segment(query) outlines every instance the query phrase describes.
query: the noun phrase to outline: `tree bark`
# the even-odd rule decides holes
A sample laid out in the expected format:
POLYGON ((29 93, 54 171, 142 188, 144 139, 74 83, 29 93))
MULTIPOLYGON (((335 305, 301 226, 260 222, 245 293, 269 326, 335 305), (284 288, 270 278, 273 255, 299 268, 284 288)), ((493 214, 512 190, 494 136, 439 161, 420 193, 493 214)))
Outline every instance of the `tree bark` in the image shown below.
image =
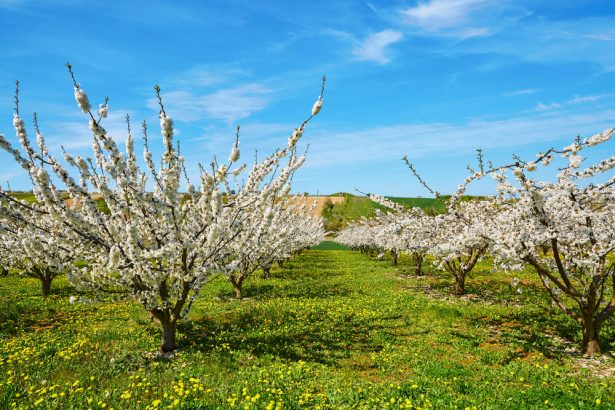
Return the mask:
POLYGON ((423 275, 422 268, 423 258, 425 257, 419 254, 415 254, 414 256, 413 254, 413 260, 415 264, 415 273, 417 276, 421 276, 423 275))
POLYGON ((173 351, 177 349, 176 338, 176 321, 169 319, 167 320, 162 320, 161 322, 163 334, 162 335, 162 344, 160 349, 162 353, 167 353, 173 351))
POLYGON ((177 349, 176 336, 176 331, 177 317, 174 316, 170 308, 161 309, 157 308, 149 310, 150 314, 159 322, 162 328, 162 343, 159 350, 163 353, 167 353, 177 349))
POLYGON ((465 292, 465 275, 463 274, 458 274, 453 276, 455 276, 455 295, 458 296, 463 295, 465 292))
POLYGON ((597 322, 593 312, 583 312, 582 329, 583 333, 582 347, 585 354, 590 355, 598 354, 601 352, 599 342, 599 336, 600 326, 597 322))
POLYGON ((241 300, 242 298, 242 286, 243 280, 241 279, 236 279, 232 278, 231 281, 235 291, 235 295, 236 299, 241 300))
POLYGON ((391 255, 393 259, 393 266, 398 266, 398 253, 395 251, 391 251, 391 255))
POLYGON ((45 277, 41 278, 42 290, 42 294, 44 297, 48 297, 50 295, 51 291, 52 278, 48 278, 45 277))
POLYGON ((270 277, 270 271, 271 267, 269 266, 267 266, 262 268, 263 270, 263 278, 267 279, 268 278, 270 277))
POLYGON ((0 276, 4 277, 8 276, 9 270, 7 268, 1 267, 0 268, 0 276))

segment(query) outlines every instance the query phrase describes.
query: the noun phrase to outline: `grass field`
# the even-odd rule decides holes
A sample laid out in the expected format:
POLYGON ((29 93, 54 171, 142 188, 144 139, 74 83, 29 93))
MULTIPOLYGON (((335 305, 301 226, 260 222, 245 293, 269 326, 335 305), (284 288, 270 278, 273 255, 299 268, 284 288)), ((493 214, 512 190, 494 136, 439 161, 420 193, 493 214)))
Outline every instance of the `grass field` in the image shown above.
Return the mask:
MULTIPOLYGON (((606 354, 599 359, 584 359, 573 352, 579 337, 573 324, 553 308, 531 275, 520 273, 525 292, 518 294, 510 285, 510 276, 490 273, 485 265, 468 282, 468 298, 450 298, 448 277, 434 274, 423 279, 407 276, 410 262, 402 258, 400 268, 392 268, 389 260, 378 261, 352 251, 310 250, 273 271, 271 280, 255 278, 245 285, 246 301, 232 300, 232 287, 221 277, 208 285, 193 309, 190 319, 179 327, 181 349, 172 357, 158 358, 159 329, 135 302, 95 301, 71 304, 68 300, 72 290, 64 280, 58 280, 48 301, 41 298, 37 281, 14 276, 0 279, 0 408, 112 408, 116 409, 175 408, 450 408, 513 409, 526 408, 615 408, 614 359, 606 354)), ((611 321, 604 333, 607 348, 613 349, 615 332, 611 321)))
POLYGON ((311 247, 311 250, 348 250, 350 249, 346 246, 333 241, 324 241, 319 244, 319 245, 311 247))

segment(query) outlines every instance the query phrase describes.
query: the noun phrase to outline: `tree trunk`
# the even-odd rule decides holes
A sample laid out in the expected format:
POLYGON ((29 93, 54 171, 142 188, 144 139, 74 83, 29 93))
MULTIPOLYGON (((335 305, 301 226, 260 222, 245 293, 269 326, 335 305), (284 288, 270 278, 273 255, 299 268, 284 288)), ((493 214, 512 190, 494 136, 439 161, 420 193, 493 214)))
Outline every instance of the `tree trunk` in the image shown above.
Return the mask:
POLYGON ((418 276, 422 276, 423 274, 422 269, 422 265, 424 257, 421 255, 414 255, 413 258, 415 265, 415 274, 418 276))
POLYGON ((167 320, 162 320, 161 323, 163 332, 161 349, 162 353, 167 353, 173 351, 177 349, 176 338, 176 322, 171 319, 167 320))
POLYGON ((284 261, 283 260, 279 260, 277 261, 279 268, 283 268, 284 261))
POLYGON ((393 266, 398 266, 398 253, 394 251, 391 251, 391 255, 393 259, 393 266))
POLYGON ((232 278, 231 281, 235 291, 235 295, 236 299, 241 300, 242 298, 242 284, 243 280, 241 279, 236 279, 232 278))
POLYGON ((458 274, 454 275, 455 279, 455 295, 458 296, 463 295, 465 292, 465 275, 460 273, 461 274, 458 274))
POLYGON ((0 276, 4 277, 8 276, 9 270, 7 268, 1 267, 0 268, 0 276))
POLYGON ((599 335, 600 327, 597 323, 595 318, 593 312, 584 312, 582 325, 583 327, 583 339, 582 344, 583 352, 587 355, 592 355, 601 353, 599 342, 599 335))
POLYGON ((52 278, 41 278, 42 290, 42 294, 44 297, 48 297, 50 295, 51 289, 52 278))
POLYGON ((263 278, 267 279, 268 278, 270 277, 270 271, 271 267, 269 266, 261 268, 263 269, 263 278))

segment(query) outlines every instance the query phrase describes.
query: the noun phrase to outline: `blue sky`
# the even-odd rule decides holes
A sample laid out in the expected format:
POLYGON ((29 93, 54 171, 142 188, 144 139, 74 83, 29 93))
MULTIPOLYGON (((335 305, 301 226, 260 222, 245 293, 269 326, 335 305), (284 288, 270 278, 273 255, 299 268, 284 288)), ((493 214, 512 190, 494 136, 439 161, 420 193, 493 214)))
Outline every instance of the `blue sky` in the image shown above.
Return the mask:
MULTIPOLYGON (((157 124, 152 85, 160 84, 167 110, 174 119, 190 167, 210 162, 214 155, 227 157, 237 123, 242 126, 242 156, 248 161, 256 150, 267 152, 284 143, 291 130, 304 119, 319 92, 322 73, 328 77, 324 109, 305 134, 301 144, 310 144, 308 161, 295 177, 294 191, 316 193, 359 190, 397 196, 428 196, 403 165, 401 158, 406 153, 428 181, 441 192, 453 192, 466 173, 465 165, 474 162, 474 149, 482 146, 487 158, 502 164, 514 153, 530 158, 541 149, 566 145, 579 133, 584 136, 615 126, 615 1, 573 1, 439 0, 368 2, 350 0, 295 2, 269 1, 117 2, 0 0, 0 132, 12 138, 12 103, 15 78, 21 81, 21 114, 37 111, 43 133, 54 147, 63 144, 72 152, 88 154, 90 141, 86 120, 76 106, 65 62, 70 61, 93 104, 110 97, 111 114, 104 126, 119 140, 126 138, 122 118, 128 112, 136 124, 146 118, 154 130, 157 124)), ((27 188, 27 181, 4 152, 0 153, 0 181, 9 180, 13 188, 27 188)), ((595 159, 615 151, 613 142, 594 151, 595 159)), ((478 185, 473 192, 489 192, 489 185, 478 185)))

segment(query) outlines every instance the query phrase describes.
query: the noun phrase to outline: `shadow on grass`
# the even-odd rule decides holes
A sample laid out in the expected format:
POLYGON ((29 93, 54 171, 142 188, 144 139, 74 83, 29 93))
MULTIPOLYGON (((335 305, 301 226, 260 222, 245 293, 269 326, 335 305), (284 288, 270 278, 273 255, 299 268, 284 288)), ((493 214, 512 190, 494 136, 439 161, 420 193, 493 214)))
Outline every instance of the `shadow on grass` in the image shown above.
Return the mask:
MULTIPOLYGON (((293 285, 287 285, 283 287, 278 284, 272 283, 267 283, 268 280, 261 280, 256 283, 252 282, 247 284, 243 290, 243 297, 249 299, 263 300, 284 298, 285 299, 327 299, 333 297, 345 297, 359 292, 355 289, 353 289, 349 286, 340 286, 338 283, 333 286, 329 283, 323 281, 316 283, 311 279, 293 281, 293 285)), ((224 289, 217 295, 223 299, 230 299, 234 298, 234 291, 231 289, 224 289)))
POLYGON ((332 320, 328 320, 317 315, 301 319, 294 317, 292 312, 283 312, 284 321, 277 326, 265 325, 265 314, 257 311, 245 311, 213 320, 209 318, 203 318, 181 325, 179 329, 183 334, 180 348, 190 350, 194 349, 208 353, 223 350, 241 352, 259 357, 268 356, 295 361, 315 362, 336 366, 339 360, 350 357, 353 352, 367 353, 381 351, 384 347, 382 340, 396 337, 393 322, 388 326, 381 321, 375 322, 350 315, 332 320), (292 325, 300 320, 300 324, 292 325), (378 337, 373 336, 377 333, 378 337))

